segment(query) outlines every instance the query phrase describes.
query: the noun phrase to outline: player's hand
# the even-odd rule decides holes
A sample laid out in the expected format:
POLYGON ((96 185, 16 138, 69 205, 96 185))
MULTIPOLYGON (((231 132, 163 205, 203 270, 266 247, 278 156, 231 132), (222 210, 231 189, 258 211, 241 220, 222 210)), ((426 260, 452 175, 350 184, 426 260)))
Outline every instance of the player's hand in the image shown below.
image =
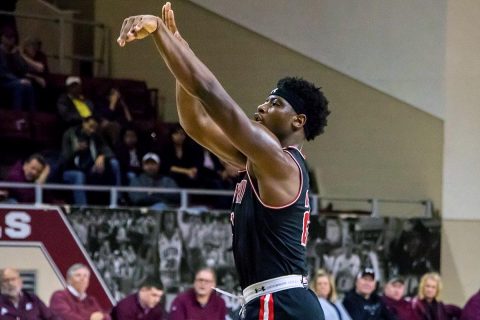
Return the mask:
POLYGON ((180 34, 176 25, 173 8, 172 10, 170 1, 165 3, 162 8, 162 20, 165 24, 168 30, 184 45, 189 48, 188 44, 183 38, 180 34))
POLYGON ((142 39, 146 37, 157 30, 160 21, 158 17, 151 15, 141 15, 137 16, 132 16, 125 19, 122 26, 117 42, 122 48, 127 43, 136 40, 142 39))

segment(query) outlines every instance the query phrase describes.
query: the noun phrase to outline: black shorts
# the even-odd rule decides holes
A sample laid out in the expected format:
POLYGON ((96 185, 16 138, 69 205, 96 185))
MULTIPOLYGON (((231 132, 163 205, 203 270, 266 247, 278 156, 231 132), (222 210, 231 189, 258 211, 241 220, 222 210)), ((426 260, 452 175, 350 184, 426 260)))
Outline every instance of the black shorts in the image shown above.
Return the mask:
POLYGON ((238 319, 245 320, 324 320, 324 315, 318 299, 314 293, 310 289, 302 288, 293 288, 265 295, 264 295, 249 302, 245 307, 245 317, 238 319))

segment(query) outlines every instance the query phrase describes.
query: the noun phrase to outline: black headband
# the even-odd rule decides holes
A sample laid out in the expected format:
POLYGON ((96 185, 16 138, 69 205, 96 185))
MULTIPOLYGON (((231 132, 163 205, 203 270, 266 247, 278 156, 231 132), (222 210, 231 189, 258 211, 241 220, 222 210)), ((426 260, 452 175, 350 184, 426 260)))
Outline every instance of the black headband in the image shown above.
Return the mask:
MULTIPOLYGON (((297 114, 302 114, 306 115, 305 105, 304 100, 293 92, 288 90, 284 88, 277 88, 273 90, 272 90, 270 94, 271 95, 275 95, 283 98, 290 104, 297 114)), ((305 126, 303 127, 305 134, 305 136, 308 136, 307 127, 305 126)))
POLYGON ((302 98, 301 98, 293 92, 288 90, 284 88, 277 88, 273 90, 272 90, 270 94, 270 95, 274 95, 279 96, 283 98, 290 104, 297 114, 305 114, 305 104, 302 98))

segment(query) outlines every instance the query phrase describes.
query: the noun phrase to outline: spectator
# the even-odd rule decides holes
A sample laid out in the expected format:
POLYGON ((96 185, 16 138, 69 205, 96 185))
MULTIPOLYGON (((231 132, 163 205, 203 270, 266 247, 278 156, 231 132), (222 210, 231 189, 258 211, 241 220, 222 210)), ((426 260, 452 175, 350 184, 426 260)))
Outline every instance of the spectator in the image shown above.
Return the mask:
POLYGON ((471 297, 467 302, 463 309, 462 313, 461 320, 480 320, 480 291, 479 291, 471 297))
POLYGON ((28 64, 21 55, 16 44, 17 41, 15 33, 13 29, 7 27, 0 30, 0 89, 7 91, 12 95, 12 107, 16 110, 20 111, 22 108, 26 108, 31 111, 34 111, 34 93, 31 81, 27 78, 28 64))
POLYGON ((121 128, 131 123, 133 119, 128 107, 117 88, 111 88, 105 101, 100 101, 97 105, 99 104, 98 113, 101 118, 101 122, 100 125, 102 134, 107 141, 113 146, 117 144, 119 139, 121 128))
POLYGON ((87 295, 86 291, 88 289, 90 277, 90 271, 87 266, 79 263, 71 266, 67 272, 67 287, 66 289, 54 292, 50 301, 50 306, 52 311, 64 319, 73 320, 111 320, 109 314, 105 313, 100 306, 95 297, 87 295))
MULTIPOLYGON (((0 14, 0 30, 6 27, 10 28, 12 29, 14 33, 16 38, 18 38, 18 34, 15 16, 10 14, 0 14)), ((5 11, 13 13, 15 12, 18 0, 3 0, 1 1, 0 2, 0 11, 5 11)))
MULTIPOLYGON (((83 119, 82 124, 71 128, 66 131, 63 136, 62 147, 62 163, 65 169, 63 176, 63 180, 68 183, 76 185, 94 184, 117 185, 121 185, 120 167, 111 150, 97 133, 98 122, 92 115, 83 119)), ((74 203, 84 206, 87 202, 85 190, 74 190, 74 203)))
MULTIPOLYGON (((26 161, 22 163, 19 161, 11 168, 6 177, 6 181, 13 182, 45 184, 50 172, 50 167, 46 162, 43 156, 39 154, 32 154, 26 161)), ((12 201, 10 202, 31 203, 35 203, 35 193, 34 189, 26 188, 13 188, 8 191, 8 194, 12 201)))
POLYGON ((186 134, 181 126, 177 123, 170 132, 169 139, 161 158, 164 159, 166 173, 174 179, 181 188, 193 188, 198 187, 198 170, 201 154, 199 154, 197 148, 192 148, 190 140, 187 140, 186 134))
MULTIPOLYGON (((131 181, 130 186, 135 187, 167 188, 178 188, 178 187, 175 181, 169 177, 160 175, 160 159, 158 155, 154 153, 146 153, 142 159, 142 163, 143 173, 136 177, 131 181)), ((160 210, 166 209, 168 206, 167 204, 179 199, 177 194, 166 194, 147 192, 130 192, 129 196, 133 204, 141 206, 149 206, 153 209, 160 210)))
POLYGON ((82 82, 80 78, 75 76, 68 76, 65 81, 66 89, 66 93, 60 95, 57 101, 57 108, 61 118, 67 127, 75 126, 81 123, 83 119, 90 117, 94 115, 94 107, 92 102, 84 97, 82 93, 82 82))
POLYGON ((440 275, 434 271, 423 275, 420 282, 417 296, 413 301, 413 308, 419 320, 451 320, 460 319, 462 311, 459 307, 445 304, 438 299, 442 288, 442 283, 440 275))
MULTIPOLYGON (((358 254, 354 252, 353 247, 353 242, 351 238, 347 237, 341 249, 342 251, 336 258, 333 265, 332 273, 336 280, 337 287, 341 292, 345 292, 351 290, 354 285, 357 276, 360 270, 361 262, 360 258, 358 254)), ((375 281, 379 281, 376 278, 375 281)))
POLYGON ((29 293, 23 289, 23 282, 17 269, 10 268, 6 268, 0 271, 1 286, 0 305, 0 318, 4 320, 60 320, 62 319, 53 314, 51 310, 41 301, 39 297, 32 293, 29 293))
POLYGON ((371 268, 365 268, 358 274, 354 289, 346 294, 343 303, 345 308, 353 320, 361 320, 365 319, 374 320, 395 320, 395 318, 388 310, 376 292, 376 276, 374 270, 371 268))
POLYGON ((142 165, 141 161, 143 153, 143 151, 138 143, 138 136, 136 130, 130 127, 128 127, 123 130, 120 142, 117 147, 115 153, 117 157, 119 162, 122 175, 122 184, 126 184, 129 185, 133 179, 142 172, 142 165))
POLYGON ((207 189, 222 189, 222 178, 221 173, 223 172, 224 168, 218 157, 203 147, 199 146, 197 153, 200 154, 200 163, 198 167, 198 171, 199 187, 207 189))
POLYGON ((158 247, 159 267, 160 277, 167 293, 172 292, 178 292, 178 288, 180 284, 180 275, 183 250, 183 238, 177 222, 177 211, 163 211, 161 217, 161 221, 158 239, 158 247))
POLYGON ((39 106, 47 107, 46 93, 46 89, 47 85, 46 77, 48 73, 48 69, 47 58, 44 52, 41 51, 41 42, 38 38, 30 37, 23 42, 22 58, 27 62, 29 68, 27 76, 31 81, 33 86, 36 100, 39 106))
POLYGON ((386 306, 389 311, 399 320, 414 320, 418 319, 414 311, 411 302, 404 299, 405 291, 405 283, 403 278, 399 277, 392 277, 386 284, 384 288, 384 295, 382 296, 382 300, 386 306))
POLYGON ((311 281, 310 287, 316 294, 323 310, 325 319, 332 320, 350 320, 350 317, 339 300, 337 300, 337 293, 335 287, 335 282, 332 275, 328 274, 325 270, 319 269, 311 281))
POLYGON ((212 288, 216 286, 216 276, 214 270, 209 268, 199 269, 195 276, 194 287, 185 292, 178 295, 172 303, 170 314, 170 320, 183 320, 187 319, 208 320, 224 320, 227 312, 224 300, 215 293, 212 288))
POLYGON ((118 302, 118 303, 113 309, 111 314, 113 320, 159 320, 163 320, 163 311, 160 302, 163 295, 162 285, 159 281, 149 278, 142 285, 139 291, 130 295, 118 302))

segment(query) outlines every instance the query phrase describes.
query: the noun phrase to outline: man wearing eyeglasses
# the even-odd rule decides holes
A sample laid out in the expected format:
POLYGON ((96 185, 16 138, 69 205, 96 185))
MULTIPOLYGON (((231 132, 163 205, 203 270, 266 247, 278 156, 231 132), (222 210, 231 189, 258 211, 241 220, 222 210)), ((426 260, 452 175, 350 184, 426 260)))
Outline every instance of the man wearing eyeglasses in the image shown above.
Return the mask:
POLYGON ((216 285, 216 275, 214 270, 210 268, 204 268, 197 271, 193 285, 193 287, 185 292, 178 295, 172 303, 169 320, 224 320, 227 312, 224 300, 215 293, 213 289, 216 285))

